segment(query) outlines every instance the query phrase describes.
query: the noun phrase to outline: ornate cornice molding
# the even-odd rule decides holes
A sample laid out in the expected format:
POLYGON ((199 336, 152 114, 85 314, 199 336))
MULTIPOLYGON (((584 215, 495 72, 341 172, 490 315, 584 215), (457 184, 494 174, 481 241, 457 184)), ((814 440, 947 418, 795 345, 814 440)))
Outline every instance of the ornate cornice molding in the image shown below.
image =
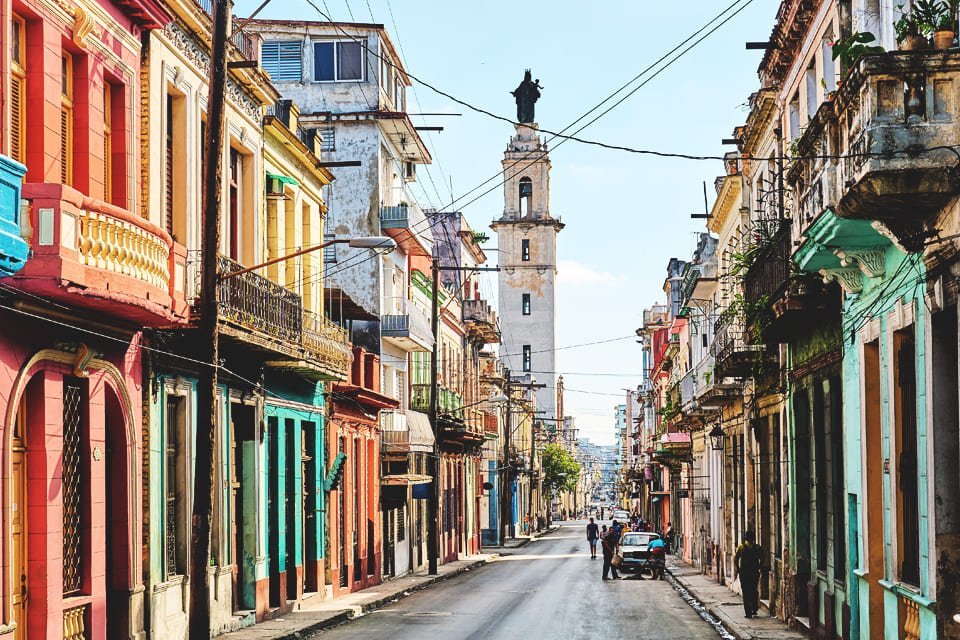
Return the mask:
POLYGON ((829 269, 821 269, 820 273, 823 277, 824 283, 828 284, 832 281, 838 282, 846 294, 858 294, 862 291, 863 283, 863 274, 859 268, 831 268, 829 269))

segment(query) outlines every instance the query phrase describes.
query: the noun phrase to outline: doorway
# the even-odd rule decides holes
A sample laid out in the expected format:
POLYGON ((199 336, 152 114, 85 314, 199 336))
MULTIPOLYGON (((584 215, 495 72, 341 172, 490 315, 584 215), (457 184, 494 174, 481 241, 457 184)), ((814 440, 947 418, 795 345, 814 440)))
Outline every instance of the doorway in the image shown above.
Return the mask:
POLYGON ((884 591, 879 582, 884 576, 883 494, 883 455, 881 425, 881 380, 879 342, 875 340, 864 345, 863 351, 864 393, 864 405, 863 409, 865 437, 864 442, 865 490, 862 507, 866 523, 865 542, 868 595, 867 607, 869 614, 870 638, 882 638, 884 629, 884 615, 883 611, 884 591))
POLYGON ((30 385, 20 400, 12 436, 11 475, 11 561, 14 584, 11 589, 12 613, 12 621, 15 625, 13 640, 26 640, 28 588, 27 553, 27 519, 28 507, 26 489, 26 429, 28 421, 28 397, 30 385))
POLYGON ((106 638, 117 638, 126 636, 130 630, 129 609, 129 529, 127 504, 129 499, 126 472, 128 464, 125 430, 125 420, 119 400, 108 388, 105 394, 105 476, 107 484, 105 488, 106 556, 107 597, 106 606, 106 638))
POLYGON ((249 550, 256 549, 256 527, 249 524, 254 521, 256 512, 255 461, 255 407, 238 403, 231 403, 230 487, 231 511, 229 534, 232 548, 230 560, 234 567, 234 609, 252 610, 256 607, 255 583, 256 577, 253 571, 253 554, 249 550))

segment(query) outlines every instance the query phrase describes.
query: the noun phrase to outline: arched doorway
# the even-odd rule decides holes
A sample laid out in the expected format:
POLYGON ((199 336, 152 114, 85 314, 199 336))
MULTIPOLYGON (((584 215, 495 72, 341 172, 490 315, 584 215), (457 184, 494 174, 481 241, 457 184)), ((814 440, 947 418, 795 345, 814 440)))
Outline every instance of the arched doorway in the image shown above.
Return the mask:
POLYGON ((131 408, 123 375, 107 361, 94 360, 86 372, 74 369, 75 355, 49 349, 36 354, 23 366, 10 391, 11 405, 7 411, 4 436, 4 492, 6 580, 5 620, 16 623, 15 638, 46 637, 50 631, 79 635, 95 640, 130 637, 142 632, 142 620, 132 620, 130 600, 136 596, 137 558, 132 533, 137 530, 136 503, 139 495, 136 434, 131 427, 131 408), (46 563, 28 562, 28 558, 40 555, 51 559, 46 563))

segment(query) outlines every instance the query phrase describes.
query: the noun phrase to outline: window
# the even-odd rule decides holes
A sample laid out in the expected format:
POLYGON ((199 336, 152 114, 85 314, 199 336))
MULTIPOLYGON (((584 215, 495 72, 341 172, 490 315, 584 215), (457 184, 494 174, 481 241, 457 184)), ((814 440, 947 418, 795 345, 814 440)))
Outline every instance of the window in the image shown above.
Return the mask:
POLYGON ((10 141, 11 157, 21 163, 25 161, 26 95, 25 42, 25 24, 22 19, 14 15, 12 20, 11 59, 11 79, 10 94, 11 116, 10 141))
POLYGON ((72 57, 68 54, 63 54, 61 61, 61 99, 60 132, 61 176, 61 183, 72 186, 73 176, 73 78, 72 57))
POLYGON ((522 315, 531 315, 531 294, 525 292, 522 296, 522 315))
POLYGON ((185 466, 187 461, 185 396, 171 395, 166 396, 165 437, 165 483, 164 492, 166 501, 165 554, 166 576, 182 575, 186 574, 186 509, 180 497, 181 482, 185 475, 185 466))
POLYGON ((230 149, 229 162, 229 201, 228 240, 229 256, 232 260, 239 261, 239 244, 240 192, 239 187, 241 168, 240 154, 234 149, 230 149))
POLYGON ((112 86, 105 81, 103 90, 104 98, 104 105, 103 112, 104 116, 103 127, 104 164, 103 169, 104 200, 107 202, 113 202, 113 170, 112 147, 113 142, 112 131, 112 99, 113 93, 112 86))
POLYGON ((262 68, 269 73, 272 80, 278 82, 298 82, 302 80, 302 64, 301 41, 266 41, 262 44, 261 59, 262 68))
POLYGON ((361 43, 350 41, 325 41, 314 43, 314 80, 318 82, 328 81, 363 80, 363 52, 361 43))
POLYGON ((166 102, 166 124, 165 147, 165 212, 164 227, 173 238, 174 234, 173 224, 174 210, 174 148, 173 113, 174 107, 172 95, 168 94, 166 102))
POLYGON ((521 239, 521 257, 522 261, 530 261, 531 257, 530 246, 530 239, 521 239))
POLYGON ((530 372, 532 368, 532 356, 531 345, 523 345, 522 350, 522 370, 525 372, 530 372))
POLYGON ((900 564, 897 568, 900 581, 919 586, 921 559, 919 554, 920 546, 919 494, 918 475, 917 415, 916 392, 917 388, 915 362, 916 352, 912 326, 894 333, 896 391, 894 397, 897 434, 894 441, 898 454, 896 458, 897 489, 896 512, 897 553, 900 564))

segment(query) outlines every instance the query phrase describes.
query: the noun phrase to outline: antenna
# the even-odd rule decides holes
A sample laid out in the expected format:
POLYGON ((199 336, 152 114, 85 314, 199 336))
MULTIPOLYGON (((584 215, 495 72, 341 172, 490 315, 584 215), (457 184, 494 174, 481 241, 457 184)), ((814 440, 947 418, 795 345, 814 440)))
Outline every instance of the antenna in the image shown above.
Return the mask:
POLYGON ((703 181, 704 214, 691 214, 691 219, 707 219, 711 218, 709 210, 708 200, 707 193, 707 185, 706 181, 703 181))

